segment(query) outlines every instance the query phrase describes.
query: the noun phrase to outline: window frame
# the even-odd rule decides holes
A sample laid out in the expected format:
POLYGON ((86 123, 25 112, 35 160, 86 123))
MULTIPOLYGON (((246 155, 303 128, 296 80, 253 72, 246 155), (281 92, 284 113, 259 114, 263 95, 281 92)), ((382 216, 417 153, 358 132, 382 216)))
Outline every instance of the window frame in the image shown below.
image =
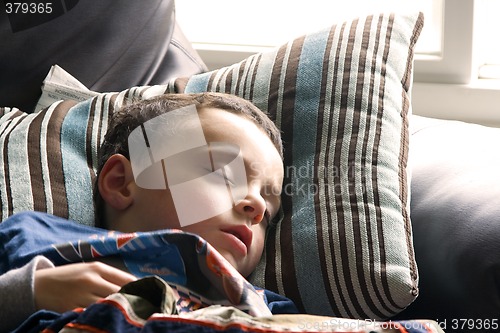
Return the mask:
POLYGON ((424 82, 458 84, 466 84, 470 83, 472 78, 477 75, 477 70, 474 66, 474 58, 473 49, 474 38, 473 34, 474 28, 474 20, 475 0, 444 0, 442 36, 441 54, 433 56, 428 56, 416 55, 414 63, 415 68, 414 82, 424 82))

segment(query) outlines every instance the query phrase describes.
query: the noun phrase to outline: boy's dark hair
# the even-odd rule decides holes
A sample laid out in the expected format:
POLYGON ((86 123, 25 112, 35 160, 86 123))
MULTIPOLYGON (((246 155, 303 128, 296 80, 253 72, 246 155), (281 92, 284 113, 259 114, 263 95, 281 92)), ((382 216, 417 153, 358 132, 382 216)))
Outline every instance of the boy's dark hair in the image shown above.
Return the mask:
POLYGON ((98 161, 97 176, 94 185, 95 225, 99 227, 105 227, 105 203, 99 192, 97 184, 102 168, 108 159, 115 154, 121 154, 130 159, 127 139, 133 130, 147 121, 167 112, 191 105, 195 105, 198 110, 206 108, 216 108, 240 115, 252 121, 268 135, 268 136, 283 159, 283 149, 280 132, 276 126, 265 113, 250 102, 237 96, 219 93, 197 93, 195 94, 167 94, 151 99, 138 102, 125 106, 121 109, 114 112, 109 122, 108 129, 98 153, 98 161))

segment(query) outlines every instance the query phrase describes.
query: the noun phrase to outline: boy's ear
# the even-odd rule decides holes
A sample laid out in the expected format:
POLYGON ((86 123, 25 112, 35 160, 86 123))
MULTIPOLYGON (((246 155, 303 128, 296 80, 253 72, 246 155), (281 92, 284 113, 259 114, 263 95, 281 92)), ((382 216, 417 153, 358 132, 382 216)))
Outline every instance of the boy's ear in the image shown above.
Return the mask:
POLYGON ((129 207, 133 202, 133 193, 130 188, 131 182, 134 183, 134 179, 131 165, 129 160, 124 156, 120 154, 113 155, 107 160, 100 173, 98 181, 98 189, 101 196, 107 205, 117 210, 123 210, 129 207))

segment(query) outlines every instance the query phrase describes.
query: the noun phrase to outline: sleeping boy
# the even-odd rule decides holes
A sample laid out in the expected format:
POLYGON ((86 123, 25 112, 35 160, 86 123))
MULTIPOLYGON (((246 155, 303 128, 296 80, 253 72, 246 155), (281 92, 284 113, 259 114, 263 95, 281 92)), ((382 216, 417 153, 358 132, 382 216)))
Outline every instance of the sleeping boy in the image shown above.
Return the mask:
MULTIPOLYGON (((211 253, 220 254, 245 278, 255 269, 262 255, 267 228, 274 220, 280 211, 280 197, 283 178, 282 145, 279 130, 263 112, 246 100, 228 94, 205 93, 201 94, 170 94, 129 105, 114 113, 99 153, 99 164, 94 195, 96 211, 96 228, 74 224, 46 214, 33 212, 14 216, 0 224, 1 269, 0 284, 0 313, 1 331, 12 329, 38 310, 43 309, 61 313, 79 307, 85 307, 117 291, 124 285, 137 279, 134 275, 102 262, 78 262, 61 265, 38 251, 35 247, 73 241, 93 235, 111 235, 109 229, 125 233, 147 233, 159 230, 174 229, 200 236, 214 249, 211 253), (16 260, 8 258, 13 251, 17 253, 16 260), (19 251, 30 246, 35 249, 19 251), (32 236, 23 237, 24 231, 32 236)), ((205 258, 214 259, 210 253, 205 258)))

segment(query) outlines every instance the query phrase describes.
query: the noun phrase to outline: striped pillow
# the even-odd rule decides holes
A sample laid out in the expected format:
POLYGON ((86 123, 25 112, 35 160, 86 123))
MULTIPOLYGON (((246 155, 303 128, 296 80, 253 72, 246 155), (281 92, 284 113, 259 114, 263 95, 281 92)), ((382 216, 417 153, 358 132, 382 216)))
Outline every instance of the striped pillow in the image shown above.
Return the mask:
POLYGON ((17 109, 0 108, 0 220, 2 221, 14 213, 33 210, 46 212, 88 225, 94 225, 94 210, 92 198, 92 191, 97 165, 97 149, 100 145, 107 129, 108 120, 114 109, 121 107, 123 103, 141 98, 146 91, 157 93, 154 88, 140 87, 117 93, 101 94, 95 98, 79 103, 72 101, 60 101, 37 113, 26 114, 17 109))
POLYGON ((2 220, 15 213, 27 210, 45 211, 59 216, 73 218, 91 225, 93 221, 93 204, 90 194, 94 172, 89 172, 89 167, 95 167, 95 148, 99 144, 100 136, 91 135, 87 138, 86 133, 92 133, 92 128, 87 126, 92 125, 93 117, 87 102, 75 106, 76 102, 67 101, 56 103, 39 113, 26 115, 18 110, 2 109, 3 115, 0 119, 0 196, 1 209, 0 214, 2 220))
POLYGON ((409 214, 408 171, 406 166, 408 149, 408 117, 411 110, 409 93, 411 84, 413 49, 423 23, 422 15, 416 14, 370 16, 336 25, 328 29, 296 39, 272 52, 257 54, 238 64, 212 72, 175 80, 165 86, 131 88, 118 94, 110 92, 81 103, 60 102, 37 114, 24 114, 18 110, 0 109, 0 190, 1 220, 14 213, 26 210, 45 211, 89 225, 93 224, 92 185, 95 174, 97 149, 106 130, 109 115, 127 100, 150 97, 168 92, 222 91, 242 96, 268 112, 283 132, 286 174, 282 200, 285 216, 277 228, 270 231, 264 257, 252 278, 252 282, 290 297, 301 310, 313 314, 359 318, 385 319, 399 312, 416 298, 418 277, 414 258, 409 214))
POLYGON ((414 256, 409 211, 409 190, 407 165, 408 143, 408 119, 411 109, 409 96, 412 76, 413 49, 423 24, 423 16, 418 13, 414 15, 390 15, 370 16, 336 25, 323 31, 298 38, 272 52, 258 54, 234 65, 177 82, 177 88, 187 92, 216 91, 235 94, 250 100, 262 109, 267 111, 282 130, 285 150, 285 180, 282 198, 285 217, 276 230, 270 232, 264 258, 251 281, 289 297, 307 313, 356 318, 387 318, 399 312, 414 300, 418 293, 418 275, 414 256))

